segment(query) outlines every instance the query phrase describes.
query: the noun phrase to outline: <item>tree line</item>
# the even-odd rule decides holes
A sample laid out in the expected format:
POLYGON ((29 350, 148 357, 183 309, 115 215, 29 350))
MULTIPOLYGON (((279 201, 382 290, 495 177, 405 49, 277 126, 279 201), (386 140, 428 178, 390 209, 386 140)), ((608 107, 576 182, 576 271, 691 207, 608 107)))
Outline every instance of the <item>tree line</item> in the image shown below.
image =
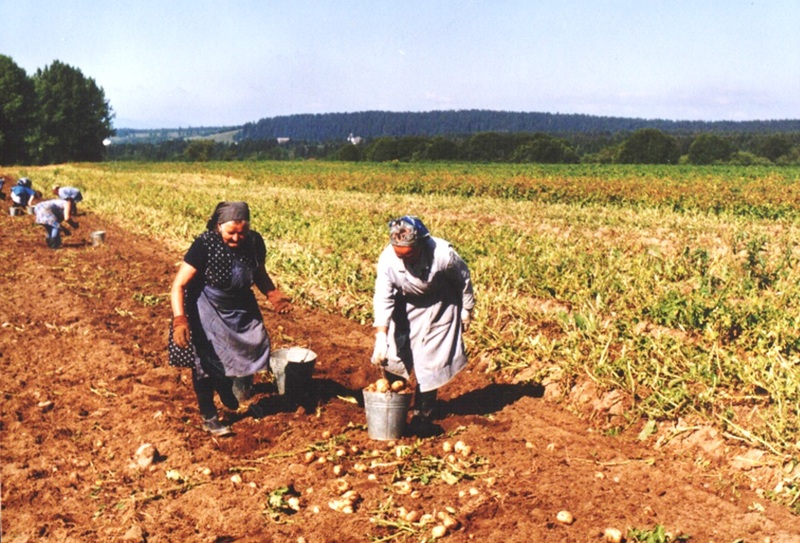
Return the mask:
POLYGON ((718 163, 800 165, 800 120, 752 121, 665 121, 561 114, 504 112, 477 110, 413 113, 373 112, 288 116, 265 119, 239 127, 208 127, 143 131, 120 129, 121 137, 111 139, 113 113, 101 87, 76 68, 57 61, 29 76, 9 57, 0 54, 0 164, 48 164, 79 161, 124 160, 149 161, 278 160, 316 159, 377 162, 450 161, 533 163, 562 163, 713 164, 718 163))
POLYGON ((276 139, 247 139, 229 143, 218 142, 211 139, 178 139, 149 143, 127 143, 110 145, 106 159, 124 161, 178 161, 295 160, 314 159, 359 162, 417 162, 421 161, 535 163, 679 164, 800 165, 800 132, 783 134, 707 133, 692 135, 671 135, 654 128, 643 128, 632 133, 604 134, 579 134, 563 137, 542 133, 511 133, 484 132, 465 137, 380 137, 371 141, 281 142, 276 139))
POLYGON ((85 77, 80 70, 56 60, 50 65, 37 71, 31 77, 8 56, 0 55, 0 164, 51 164, 76 161, 102 161, 105 156, 105 143, 114 133, 112 124, 113 113, 101 87, 91 78, 85 77))
POLYGON ((800 120, 738 121, 680 121, 537 112, 517 112, 482 110, 450 110, 445 111, 411 112, 371 111, 347 113, 299 114, 266 118, 242 126, 240 139, 263 139, 290 138, 301 141, 323 142, 338 139, 349 133, 371 140, 383 137, 467 137, 474 134, 490 132, 505 133, 544 133, 553 135, 630 133, 647 128, 653 128, 669 134, 729 133, 756 134, 800 132, 800 120))

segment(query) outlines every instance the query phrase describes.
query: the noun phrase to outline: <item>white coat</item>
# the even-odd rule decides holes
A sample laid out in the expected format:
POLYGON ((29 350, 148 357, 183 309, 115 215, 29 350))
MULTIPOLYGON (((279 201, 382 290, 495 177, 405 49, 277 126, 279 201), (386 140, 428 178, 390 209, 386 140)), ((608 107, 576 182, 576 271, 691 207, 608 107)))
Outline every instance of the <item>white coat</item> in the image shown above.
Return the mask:
POLYGON ((461 309, 472 311, 475 303, 470 273, 466 264, 446 240, 431 237, 425 239, 419 259, 412 265, 397 257, 391 245, 386 246, 379 258, 373 303, 374 326, 388 326, 387 371, 407 378, 413 370, 421 392, 435 390, 447 383, 466 366, 467 361, 462 334, 461 309))

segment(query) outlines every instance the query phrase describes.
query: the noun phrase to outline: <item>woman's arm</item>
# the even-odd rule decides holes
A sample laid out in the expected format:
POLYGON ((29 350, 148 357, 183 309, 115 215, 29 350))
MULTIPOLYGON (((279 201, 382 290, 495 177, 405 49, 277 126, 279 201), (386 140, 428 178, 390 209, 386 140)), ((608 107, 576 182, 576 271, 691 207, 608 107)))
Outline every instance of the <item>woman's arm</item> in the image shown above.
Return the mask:
POLYGON ((181 316, 185 315, 185 289, 189 283, 197 274, 197 270, 186 262, 182 262, 176 275, 173 282, 170 295, 171 307, 172 307, 173 317, 181 316))
POLYGON ((256 270, 254 276, 254 282, 259 290, 266 296, 267 296, 270 291, 276 290, 276 286, 267 272, 264 264, 260 264, 256 270))

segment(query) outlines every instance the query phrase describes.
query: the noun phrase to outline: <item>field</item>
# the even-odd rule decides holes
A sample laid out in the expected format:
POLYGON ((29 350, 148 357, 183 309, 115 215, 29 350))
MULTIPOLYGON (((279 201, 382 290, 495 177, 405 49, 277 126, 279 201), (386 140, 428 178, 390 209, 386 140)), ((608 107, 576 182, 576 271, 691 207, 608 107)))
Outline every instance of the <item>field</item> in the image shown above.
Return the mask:
POLYGON ((81 223, 61 251, 49 251, 31 217, 0 216, 0 251, 6 263, 0 308, 2 377, 2 529, 6 541, 300 541, 429 541, 440 512, 457 520, 444 541, 601 541, 605 527, 619 528, 631 541, 790 542, 800 533, 800 412, 799 235, 800 169, 757 168, 559 167, 391 164, 365 165, 306 163, 119 164, 73 165, 2 172, 27 177, 43 192, 55 182, 84 188, 81 223), (267 268, 296 305, 291 315, 277 315, 262 298, 266 322, 276 346, 302 345, 318 352, 312 403, 295 408, 277 394, 268 375, 259 375, 260 402, 269 412, 262 420, 228 412, 237 435, 214 440, 200 431, 188 371, 167 367, 168 290, 176 265, 216 204, 221 200, 247 200, 268 246, 267 268), (367 439, 360 390, 377 376, 368 360, 371 349, 370 313, 374 265, 386 239, 386 220, 407 212, 421 216, 433 234, 450 240, 472 268, 478 306, 467 339, 472 362, 468 370, 441 391, 443 436, 386 443, 367 439), (352 514, 331 509, 346 483, 359 494, 352 514), (135 452, 145 443, 159 451, 151 465, 138 466, 135 452), (469 444, 473 453, 449 458, 444 442, 469 444), (96 248, 86 242, 90 231, 107 230, 107 243, 96 248), (570 510, 576 521, 566 525, 555 520, 559 510, 570 510), (401 509, 434 518, 399 515, 401 509))

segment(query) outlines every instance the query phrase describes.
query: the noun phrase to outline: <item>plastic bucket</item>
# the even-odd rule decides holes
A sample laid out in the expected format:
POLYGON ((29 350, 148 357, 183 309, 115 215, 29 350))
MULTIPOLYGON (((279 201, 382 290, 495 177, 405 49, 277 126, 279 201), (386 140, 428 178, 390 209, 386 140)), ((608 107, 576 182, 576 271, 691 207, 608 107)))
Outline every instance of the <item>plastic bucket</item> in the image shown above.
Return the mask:
POLYGON ((270 366, 280 395, 288 394, 296 396, 303 395, 307 392, 310 385, 317 356, 313 351, 300 347, 292 347, 279 349, 272 351, 270 359, 270 366))
POLYGON ((407 416, 412 395, 393 392, 374 392, 363 390, 363 396, 366 415, 368 434, 371 439, 382 440, 389 440, 398 439, 402 436, 405 429, 407 416))
POLYGON ((92 232, 90 236, 92 245, 96 247, 103 244, 105 240, 105 231, 96 231, 92 232))

